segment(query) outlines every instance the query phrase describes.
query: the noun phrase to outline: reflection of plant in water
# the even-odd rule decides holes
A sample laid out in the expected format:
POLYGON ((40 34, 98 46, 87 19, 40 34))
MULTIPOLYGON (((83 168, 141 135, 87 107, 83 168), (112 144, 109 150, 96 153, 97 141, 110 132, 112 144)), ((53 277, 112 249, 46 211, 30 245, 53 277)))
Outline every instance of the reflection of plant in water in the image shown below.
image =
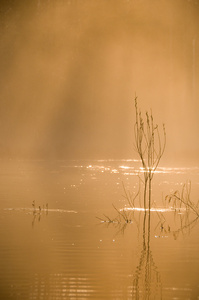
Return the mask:
POLYGON ((43 204, 42 208, 39 204, 38 208, 36 208, 35 201, 34 199, 32 203, 33 210, 33 214, 32 227, 34 227, 35 222, 36 218, 39 222, 41 219, 42 212, 43 213, 45 213, 45 215, 48 215, 48 203, 46 203, 45 207, 43 204))
POLYGON ((133 208, 129 211, 124 209, 120 211, 116 209, 117 214, 115 218, 111 219, 107 216, 104 220, 102 218, 101 221, 108 226, 114 226, 118 231, 116 232, 124 234, 126 227, 136 225, 139 233, 140 233, 142 220, 141 217, 143 215, 142 248, 138 265, 133 277, 133 284, 132 299, 138 300, 142 299, 144 300, 155 299, 159 300, 162 299, 162 287, 160 275, 155 264, 150 246, 151 222, 151 216, 153 213, 153 224, 157 224, 154 228, 154 237, 167 237, 171 234, 176 240, 181 233, 183 236, 191 231, 191 229, 195 226, 198 219, 198 216, 191 218, 191 214, 193 216, 192 210, 180 208, 173 208, 168 211, 167 209, 163 210, 153 208, 149 209, 139 209, 133 208), (168 213, 174 216, 175 222, 168 221, 167 218, 168 213))
POLYGON ((161 214, 157 212, 158 218, 159 216, 159 221, 156 226, 155 228, 155 232, 157 233, 156 237, 166 236, 173 235, 174 239, 177 239, 181 233, 184 236, 190 233, 191 229, 196 225, 198 220, 198 216, 193 218, 193 213, 191 216, 190 212, 179 210, 175 209, 172 213, 174 218, 174 222, 172 222, 172 225, 162 213, 161 214))
POLYGON ((112 224, 118 230, 116 234, 121 233, 123 234, 126 228, 130 224, 137 224, 138 233, 140 232, 141 216, 141 212, 144 212, 143 220, 142 245, 142 249, 140 259, 135 273, 133 277, 133 283, 132 298, 137 300, 141 299, 145 300, 153 299, 162 299, 161 292, 162 291, 160 274, 159 273, 153 259, 152 252, 150 248, 150 217, 151 213, 150 210, 137 211, 135 210, 127 211, 123 210, 122 212, 116 209, 118 215, 113 219, 111 219, 107 216, 103 219, 98 218, 109 227, 112 224), (138 218, 135 217, 138 212, 138 218))
POLYGON ((140 299, 146 300, 151 299, 151 295, 155 299, 162 300, 162 293, 161 278, 153 259, 152 252, 150 249, 150 210, 148 214, 145 210, 143 224, 143 244, 140 258, 138 266, 137 266, 133 281, 133 299, 139 300, 140 299), (148 217, 148 222, 146 221, 148 217))
MULTIPOLYGON (((129 204, 133 204, 129 207, 126 207, 121 209, 117 209, 113 204, 113 206, 117 214, 112 218, 106 215, 102 218, 98 218, 102 223, 113 224, 120 232, 124 232, 128 224, 136 224, 139 233, 140 219, 140 214, 138 219, 137 216, 137 212, 152 212, 156 215, 157 219, 155 229, 156 236, 171 235, 176 239, 180 234, 184 235, 190 232, 190 231, 196 224, 199 217, 199 200, 196 205, 190 198, 191 186, 191 182, 189 181, 183 185, 181 192, 177 191, 165 197, 164 208, 159 209, 155 207, 148 209, 139 207, 139 203, 135 201, 140 195, 141 191, 140 186, 138 191, 134 197, 126 190, 123 184, 125 194, 124 196, 128 203, 129 204), (173 222, 171 224, 171 218, 168 218, 168 214, 172 214, 173 218, 173 222)), ((154 215, 154 220, 156 220, 155 217, 154 215)))
MULTIPOLYGON (((113 225, 118 231, 116 232, 124 234, 126 227, 136 225, 139 235, 141 224, 141 214, 143 217, 143 221, 142 248, 138 265, 133 278, 133 282, 132 299, 139 300, 162 299, 162 287, 160 275, 154 262, 152 252, 150 248, 151 216, 153 213, 154 235, 156 237, 167 237, 171 234, 175 240, 178 238, 180 234, 184 235, 190 233, 191 229, 195 226, 199 218, 198 211, 198 202, 196 206, 190 199, 191 183, 187 182, 182 188, 182 192, 176 191, 172 194, 165 197, 164 208, 144 208, 136 207, 136 200, 140 194, 140 186, 138 192, 135 197, 130 198, 133 199, 131 207, 126 207, 120 210, 113 206, 117 214, 113 219, 105 215, 104 218, 99 218, 101 222, 108 226, 113 225), (173 221, 171 221, 171 216, 173 216, 173 221)), ((125 191, 125 197, 129 204, 129 195, 127 191, 125 191)))

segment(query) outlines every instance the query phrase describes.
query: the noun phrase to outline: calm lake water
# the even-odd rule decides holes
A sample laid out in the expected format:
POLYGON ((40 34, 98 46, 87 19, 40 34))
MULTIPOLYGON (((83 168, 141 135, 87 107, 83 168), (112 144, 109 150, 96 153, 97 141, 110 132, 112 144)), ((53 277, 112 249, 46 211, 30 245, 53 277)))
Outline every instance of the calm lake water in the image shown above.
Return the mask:
MULTIPOLYGON (((125 198, 122 183, 132 194, 138 191, 139 181, 137 175, 140 171, 140 162, 135 160, 43 161, 1 161, 0 178, 0 299, 36 299, 58 299, 176 299, 199 299, 199 223, 194 214, 181 210, 174 211, 164 200, 166 195, 177 190, 181 190, 184 182, 191 179, 191 200, 195 202, 199 201, 199 167, 181 168, 161 167, 154 176, 152 195, 153 203, 151 213, 138 210, 128 211, 129 205, 125 198), (131 223, 119 222, 100 222, 107 219, 104 214, 112 220, 119 214, 112 204, 119 210, 125 208, 131 219, 131 223)), ((138 209, 143 202, 142 194, 136 199, 135 206, 138 209)))

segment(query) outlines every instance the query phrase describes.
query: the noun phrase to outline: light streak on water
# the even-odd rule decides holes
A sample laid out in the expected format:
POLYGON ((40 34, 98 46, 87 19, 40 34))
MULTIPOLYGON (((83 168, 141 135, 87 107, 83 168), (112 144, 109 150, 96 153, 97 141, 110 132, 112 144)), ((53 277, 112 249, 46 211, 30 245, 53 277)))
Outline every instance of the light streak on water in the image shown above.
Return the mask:
MULTIPOLYGON (((105 160, 99 160, 91 161, 93 160, 85 161, 81 162, 81 164, 77 164, 72 167, 77 168, 84 169, 88 171, 91 170, 96 172, 114 174, 118 173, 122 174, 126 176, 136 176, 145 172, 144 168, 143 167, 138 165, 139 163, 141 166, 141 162, 139 160, 131 159, 122 159, 120 160, 109 159, 105 160)), ((186 167, 159 167, 152 173, 159 174, 178 174, 193 173, 198 174, 199 172, 199 167, 194 167, 190 168, 186 167)), ((68 165, 64 166, 62 167, 68 167, 66 166, 68 165)))
POLYGON ((43 212, 51 212, 66 213, 73 213, 77 214, 78 212, 74 210, 57 209, 43 209, 42 207, 41 211, 37 208, 35 208, 35 210, 32 208, 5 208, 2 210, 7 211, 25 211, 33 213, 36 212, 42 213, 43 212))
MULTIPOLYGON (((178 212, 182 212, 186 211, 186 208, 176 208, 178 209, 171 207, 167 208, 150 208, 150 212, 171 212, 175 211, 178 212)), ((130 206, 129 208, 127 207, 120 209, 120 211, 143 211, 141 212, 149 211, 149 209, 147 208, 133 207, 131 208, 130 206)))

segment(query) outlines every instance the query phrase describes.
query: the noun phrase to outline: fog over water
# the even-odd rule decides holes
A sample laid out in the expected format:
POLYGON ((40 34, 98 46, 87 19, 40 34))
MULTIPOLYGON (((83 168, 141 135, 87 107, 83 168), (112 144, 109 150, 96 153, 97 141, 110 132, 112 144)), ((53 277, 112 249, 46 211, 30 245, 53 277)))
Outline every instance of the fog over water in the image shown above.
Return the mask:
POLYGON ((199 294, 199 237, 198 233, 199 207, 199 116, 199 0, 5 0, 0 2, 0 247, 0 299, 57 299, 61 300, 72 299, 196 299, 199 294), (158 142, 158 130, 147 122, 145 141, 139 143, 142 133, 137 125, 137 144, 140 156, 134 151, 135 94, 144 118, 146 110, 152 109, 155 124, 160 124, 159 132, 162 137, 162 123, 166 128, 166 150, 158 165, 164 146, 164 135, 162 139, 162 149, 154 147, 153 141, 158 142))
POLYGON ((156 123, 166 123, 167 146, 164 158, 165 162, 180 160, 185 162, 190 161, 198 162, 199 144, 198 140, 199 118, 199 62, 199 1, 183 0, 113 0, 105 0, 37 1, 4 1, 0 6, 0 152, 1 158, 120 158, 131 158, 136 157, 133 147, 133 128, 135 120, 133 98, 137 93, 139 105, 143 111, 152 109, 156 123))

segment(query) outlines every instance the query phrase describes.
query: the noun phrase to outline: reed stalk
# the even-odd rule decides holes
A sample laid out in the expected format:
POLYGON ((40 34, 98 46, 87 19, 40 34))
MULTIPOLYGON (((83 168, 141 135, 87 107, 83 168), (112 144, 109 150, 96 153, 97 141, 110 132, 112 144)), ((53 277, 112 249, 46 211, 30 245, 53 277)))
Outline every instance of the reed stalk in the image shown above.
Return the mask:
POLYGON ((148 208, 151 209, 151 202, 152 180, 155 172, 157 168, 161 158, 165 150, 166 142, 166 135, 165 126, 163 123, 163 138, 160 134, 158 125, 154 123, 152 111, 150 113, 146 112, 145 120, 143 119, 141 111, 138 109, 137 98, 135 96, 135 108, 136 120, 134 128, 135 142, 135 148, 140 158, 144 175, 144 208, 147 209, 147 200, 146 202, 147 190, 149 195, 148 202, 148 208))

